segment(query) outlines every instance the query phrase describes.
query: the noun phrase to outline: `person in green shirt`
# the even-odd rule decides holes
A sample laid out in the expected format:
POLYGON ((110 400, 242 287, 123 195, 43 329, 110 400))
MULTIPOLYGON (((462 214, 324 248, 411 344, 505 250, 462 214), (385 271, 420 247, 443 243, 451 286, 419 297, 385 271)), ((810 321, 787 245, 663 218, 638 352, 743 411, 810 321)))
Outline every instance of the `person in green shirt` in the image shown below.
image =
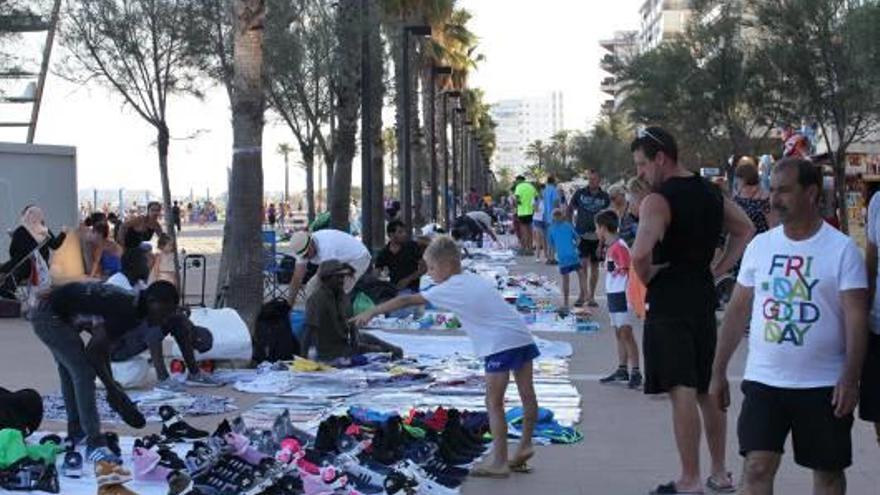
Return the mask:
POLYGON ((532 235, 532 225, 535 200, 539 193, 533 184, 527 182, 523 176, 517 176, 516 180, 517 184, 514 190, 517 207, 516 211, 520 233, 521 246, 520 255, 529 256, 533 254, 532 235))

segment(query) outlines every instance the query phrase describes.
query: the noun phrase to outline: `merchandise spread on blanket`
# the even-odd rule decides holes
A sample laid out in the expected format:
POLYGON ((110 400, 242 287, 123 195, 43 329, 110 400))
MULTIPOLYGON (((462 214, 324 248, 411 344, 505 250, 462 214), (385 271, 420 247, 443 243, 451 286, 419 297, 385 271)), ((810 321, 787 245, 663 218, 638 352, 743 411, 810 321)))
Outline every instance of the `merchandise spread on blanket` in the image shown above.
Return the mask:
MULTIPOLYGON (((137 392, 130 392, 129 396, 137 405, 139 410, 143 413, 148 422, 157 422, 161 420, 158 410, 161 405, 170 405, 174 407, 186 416, 196 416, 221 414, 237 410, 232 398, 214 395, 193 395, 183 392, 173 392, 155 389, 151 391, 137 392)), ((43 397, 44 421, 59 421, 66 422, 67 415, 63 399, 60 394, 48 394, 43 397)), ((111 409, 106 400, 106 393, 99 390, 96 394, 99 415, 102 422, 115 423, 122 423, 122 420, 116 412, 111 409)))

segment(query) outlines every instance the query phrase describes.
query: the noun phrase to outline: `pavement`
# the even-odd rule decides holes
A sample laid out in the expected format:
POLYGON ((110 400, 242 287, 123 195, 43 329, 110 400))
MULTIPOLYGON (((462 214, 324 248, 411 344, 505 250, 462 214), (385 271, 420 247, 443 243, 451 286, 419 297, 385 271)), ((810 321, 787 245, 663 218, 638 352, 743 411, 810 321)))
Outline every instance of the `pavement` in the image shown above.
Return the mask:
MULTIPOLYGON (((603 329, 591 334, 538 334, 545 338, 572 342, 575 352, 570 366, 573 382, 582 395, 582 421, 579 426, 585 437, 579 444, 539 447, 533 461, 534 473, 518 474, 506 480, 469 479, 463 486, 461 494, 548 495, 602 494, 625 495, 646 493, 657 484, 675 479, 678 473, 678 463, 672 430, 670 405, 664 397, 650 396, 618 386, 599 385, 598 379, 616 366, 616 349, 613 331, 608 326, 608 315, 603 311, 597 317, 603 329)), ((57 392, 58 375, 50 354, 34 335, 29 323, 23 320, 0 320, 0 386, 10 389, 29 387, 44 393, 57 392)), ((854 464, 847 472, 850 494, 880 494, 880 449, 875 439, 872 425, 856 420, 852 433, 854 464)), ((208 258, 208 301, 212 300, 222 230, 219 226, 185 227, 179 244, 188 252, 206 254, 208 258)), ((741 471, 741 459, 737 452, 735 425, 743 397, 736 387, 741 378, 746 352, 743 344, 734 357, 730 370, 733 393, 728 417, 729 429, 727 445, 728 465, 736 479, 741 471)), ((776 494, 803 494, 812 492, 812 475, 806 470, 793 464, 790 442, 776 481, 776 494)), ((520 258, 515 271, 553 275, 556 268, 534 263, 533 259, 520 258)), ((260 396, 241 394, 228 387, 217 392, 234 398, 239 410, 244 411, 258 400, 260 396)), ((108 429, 124 434, 144 435, 159 432, 159 425, 151 424, 139 432, 115 425, 106 425, 108 429)), ((223 416, 191 417, 194 426, 212 430, 223 416)), ((708 476, 708 452, 703 444, 703 477, 708 476)), ((64 431, 65 424, 49 422, 42 429, 64 431)), ((641 342, 641 328, 636 328, 637 341, 641 342)))

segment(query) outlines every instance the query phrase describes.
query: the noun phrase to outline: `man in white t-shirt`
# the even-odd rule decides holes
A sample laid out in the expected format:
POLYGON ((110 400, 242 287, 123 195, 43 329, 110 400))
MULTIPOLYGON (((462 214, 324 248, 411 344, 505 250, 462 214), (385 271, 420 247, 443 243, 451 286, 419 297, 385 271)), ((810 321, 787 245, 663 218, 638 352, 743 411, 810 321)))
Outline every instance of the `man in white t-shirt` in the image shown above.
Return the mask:
POLYGON ((867 281, 864 261, 854 241, 825 223, 820 215, 819 202, 823 189, 820 169, 808 161, 788 157, 777 163, 771 178, 771 203, 783 225, 754 238, 746 250, 733 295, 726 312, 714 363, 709 395, 725 410, 730 402, 726 368, 742 337, 751 311, 749 350, 742 386, 744 400, 738 423, 740 453, 745 456, 742 491, 751 494, 771 494, 788 433, 792 432, 795 463, 813 470, 815 494, 845 494, 846 483, 844 471, 852 461, 851 430, 866 346, 867 324, 867 281))
POLYGON ((486 388, 486 402, 493 442, 492 454, 489 459, 471 469, 470 476, 501 478, 509 477, 511 472, 529 472, 527 461, 533 456, 532 433, 537 417, 538 407, 533 385, 533 361, 540 353, 523 319, 511 305, 505 302, 491 283, 478 275, 462 272, 460 249, 450 237, 437 237, 426 250, 424 256, 429 275, 437 284, 418 294, 399 296, 356 316, 352 321, 359 326, 365 326, 374 316, 390 313, 409 306, 429 304, 454 313, 462 321, 462 328, 471 340, 475 354, 484 360, 486 388), (513 374, 523 407, 524 422, 519 447, 512 457, 508 457, 507 423, 505 418, 504 399, 511 373, 513 374))
POLYGON ((880 294, 876 291, 878 276, 878 249, 880 249, 880 195, 874 194, 869 204, 867 218, 867 233, 866 262, 869 286, 869 302, 871 306, 869 323, 870 328, 868 348, 861 380, 859 414, 861 419, 874 423, 878 442, 880 444, 880 294))
MULTIPOLYGON (((298 258, 290 284, 289 299, 290 305, 294 305, 307 269, 306 263, 318 265, 327 260, 336 260, 349 265, 355 269, 353 277, 347 278, 344 284, 344 290, 346 294, 350 293, 356 283, 369 269, 372 259, 370 253, 362 242, 351 235, 341 231, 330 229, 326 229, 313 233, 302 231, 293 234, 290 243, 293 254, 298 258)), ((312 277, 306 287, 306 299, 317 287, 318 281, 316 277, 312 277)))

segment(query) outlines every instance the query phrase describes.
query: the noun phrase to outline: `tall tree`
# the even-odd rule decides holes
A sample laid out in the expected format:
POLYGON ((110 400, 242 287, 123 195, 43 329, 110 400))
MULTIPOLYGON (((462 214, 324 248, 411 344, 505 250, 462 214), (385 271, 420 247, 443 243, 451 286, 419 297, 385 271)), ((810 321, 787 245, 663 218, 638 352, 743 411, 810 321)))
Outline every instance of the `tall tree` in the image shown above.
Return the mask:
POLYGON ((365 31, 363 55, 367 73, 362 74, 365 84, 367 113, 366 118, 368 122, 367 129, 362 129, 362 139, 370 140, 370 166, 372 170, 371 197, 372 205, 363 204, 363 208, 371 208, 373 243, 371 247, 375 252, 383 246, 385 226, 384 216, 385 179, 383 123, 382 113, 386 91, 385 80, 385 47, 380 30, 381 8, 377 1, 365 0, 365 31))
POLYGON ((188 36, 193 25, 193 17, 189 2, 174 0, 95 0, 88 2, 67 2, 61 29, 61 43, 67 50, 63 70, 66 78, 83 83, 94 79, 111 88, 145 121, 155 130, 158 160, 167 233, 176 241, 176 235, 171 214, 171 193, 168 170, 168 156, 171 134, 167 117, 168 96, 172 94, 185 94, 201 97, 202 93, 197 83, 197 74, 203 63, 199 54, 192 51, 188 36))
POLYGON ((228 235, 224 236, 223 255, 237 262, 228 264, 228 283, 227 304, 237 310, 249 327, 253 328, 263 295, 263 254, 261 230, 261 215, 263 192, 262 146, 265 100, 263 88, 263 49, 264 27, 266 12, 264 0, 234 0, 235 28, 233 34, 233 66, 234 70, 232 100, 233 155, 227 212, 228 235))
POLYGON ((334 55, 334 72, 333 76, 338 116, 338 135, 334 145, 336 157, 332 185, 333 192, 330 201, 331 225, 338 230, 348 231, 350 226, 352 166, 355 150, 357 128, 360 103, 360 73, 362 30, 366 28, 361 15, 361 0, 338 0, 335 28, 337 43, 334 55))
POLYGON ((332 103, 330 89, 331 61, 330 57, 335 41, 329 16, 323 3, 311 0, 270 0, 270 9, 273 13, 268 22, 265 53, 266 59, 266 86, 268 101, 272 110, 279 115, 296 138, 306 173, 306 190, 309 222, 313 221, 316 215, 314 185, 316 155, 320 145, 332 157, 332 151, 328 149, 330 136, 324 134, 328 126, 332 103))
MULTIPOLYGON (((776 96, 784 101, 791 112, 789 122, 798 122, 802 119, 816 122, 834 168, 837 203, 846 210, 846 153, 851 144, 877 131, 880 114, 880 45, 877 41, 877 27, 880 23, 880 4, 875 0, 856 2, 844 0, 804 0, 794 3, 782 0, 751 0, 750 4, 755 13, 757 30, 766 43, 766 59, 782 76, 776 96)), ((841 229, 848 233, 848 214, 841 216, 841 229)))

